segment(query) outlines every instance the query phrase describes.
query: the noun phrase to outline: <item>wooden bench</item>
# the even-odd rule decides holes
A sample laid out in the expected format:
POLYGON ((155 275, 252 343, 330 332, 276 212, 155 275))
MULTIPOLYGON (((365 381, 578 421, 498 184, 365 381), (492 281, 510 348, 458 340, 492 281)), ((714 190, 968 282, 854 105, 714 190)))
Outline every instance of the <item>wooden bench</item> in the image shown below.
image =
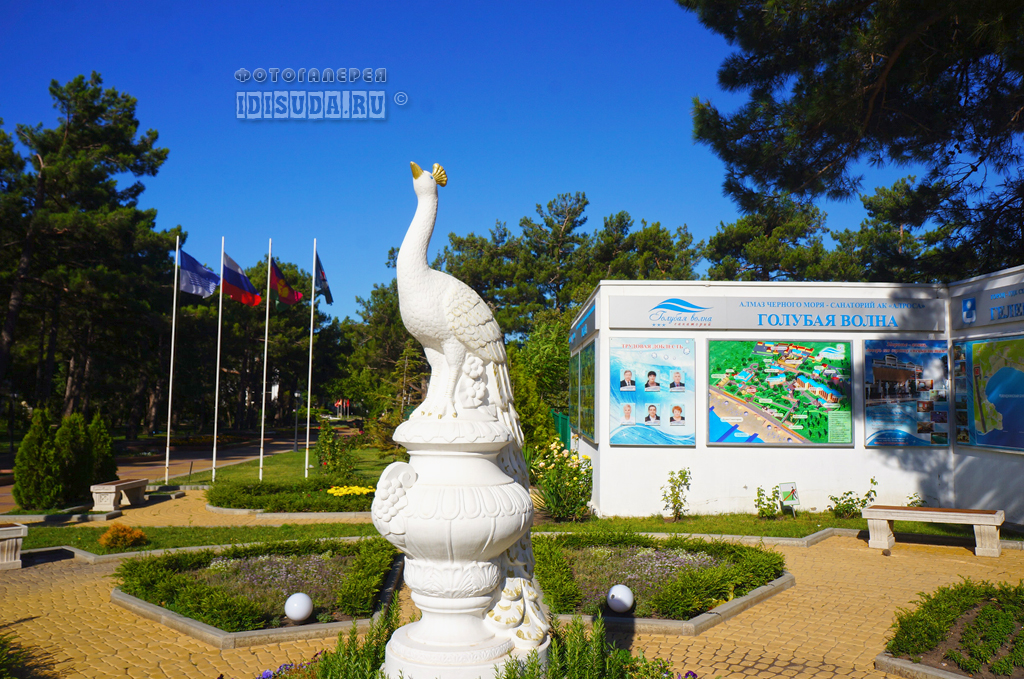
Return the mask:
POLYGON ((145 489, 149 482, 149 479, 126 479, 128 480, 114 481, 92 485, 90 489, 94 502, 93 511, 104 511, 109 512, 119 510, 122 502, 130 506, 139 506, 145 501, 145 489))
POLYGON ((887 549, 892 547, 895 541, 892 528, 894 520, 962 524, 969 524, 974 526, 976 542, 975 552, 976 556, 998 557, 1001 553, 999 526, 1004 522, 1004 511, 921 507, 908 507, 875 505, 862 510, 862 517, 867 519, 869 527, 869 548, 887 549))

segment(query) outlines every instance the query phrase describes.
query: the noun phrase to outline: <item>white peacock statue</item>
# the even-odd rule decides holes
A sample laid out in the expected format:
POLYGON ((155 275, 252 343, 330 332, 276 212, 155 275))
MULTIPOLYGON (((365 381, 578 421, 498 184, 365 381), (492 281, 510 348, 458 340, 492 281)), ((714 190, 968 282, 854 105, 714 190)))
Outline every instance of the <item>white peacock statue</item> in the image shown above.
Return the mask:
MULTIPOLYGON (((402 319, 409 332, 422 344, 432 372, 425 400, 396 431, 395 440, 410 441, 411 464, 395 463, 382 474, 373 506, 374 523, 383 535, 411 558, 406 565, 407 580, 426 617, 428 610, 439 610, 436 596, 463 598, 484 596, 483 625, 510 649, 546 648, 549 626, 541 610, 533 579, 534 561, 528 525, 532 517, 527 470, 522 453, 523 435, 515 409, 502 333, 488 306, 469 285, 428 266, 427 251, 437 217, 438 187, 447 185, 446 172, 436 163, 430 173, 411 162, 417 208, 397 258, 397 281, 402 319), (452 442, 452 451, 472 449, 474 442, 493 442, 486 466, 464 457, 459 467, 443 467, 462 453, 446 453, 441 440, 452 442), (482 544, 477 557, 456 554, 461 543, 482 544), (436 532, 447 546, 427 541, 426 534, 436 532), (483 555, 487 544, 500 545, 492 557, 483 555), (414 524, 425 526, 428 518, 433 523, 414 535, 414 524), (435 452, 418 450, 416 441, 435 452), (481 529, 480 538, 470 536, 481 529)), ((411 659, 419 642, 433 634, 420 626, 388 647, 411 659)))

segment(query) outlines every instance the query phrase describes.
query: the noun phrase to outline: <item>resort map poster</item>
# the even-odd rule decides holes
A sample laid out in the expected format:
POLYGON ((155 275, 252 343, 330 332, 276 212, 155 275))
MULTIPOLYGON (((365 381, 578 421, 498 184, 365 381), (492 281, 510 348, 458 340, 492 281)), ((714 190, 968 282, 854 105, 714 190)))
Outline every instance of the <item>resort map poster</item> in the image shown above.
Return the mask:
POLYGON ((897 340, 865 340, 865 444, 870 447, 893 446, 948 446, 951 431, 949 399, 947 344, 945 340, 922 340, 901 339, 897 340))
POLYGON ((695 364, 693 339, 655 339, 610 337, 610 397, 609 420, 610 443, 614 445, 696 446, 695 413, 695 364))
POLYGON ((786 445, 791 444, 852 444, 852 425, 850 392, 851 346, 850 342, 801 341, 739 341, 711 340, 709 344, 709 366, 708 397, 709 403, 708 440, 710 444, 786 445))
POLYGON ((954 413, 957 443, 1024 451, 1024 336, 963 342, 954 345, 953 368, 955 389, 954 413))

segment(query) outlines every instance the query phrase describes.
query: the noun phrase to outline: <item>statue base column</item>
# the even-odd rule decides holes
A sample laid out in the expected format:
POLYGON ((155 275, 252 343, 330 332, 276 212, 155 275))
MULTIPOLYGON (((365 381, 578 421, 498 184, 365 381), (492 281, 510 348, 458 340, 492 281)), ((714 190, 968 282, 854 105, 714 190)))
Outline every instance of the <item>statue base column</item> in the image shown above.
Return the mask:
POLYGON ((386 648, 386 659, 383 668, 389 679, 396 679, 400 676, 407 679, 494 679, 496 667, 500 673, 509 661, 524 662, 531 651, 536 651, 542 666, 547 664, 547 657, 550 638, 541 646, 528 652, 514 649, 511 641, 496 637, 473 644, 443 646, 422 643, 411 638, 415 633, 415 627, 423 622, 419 621, 400 628, 394 633, 386 648))

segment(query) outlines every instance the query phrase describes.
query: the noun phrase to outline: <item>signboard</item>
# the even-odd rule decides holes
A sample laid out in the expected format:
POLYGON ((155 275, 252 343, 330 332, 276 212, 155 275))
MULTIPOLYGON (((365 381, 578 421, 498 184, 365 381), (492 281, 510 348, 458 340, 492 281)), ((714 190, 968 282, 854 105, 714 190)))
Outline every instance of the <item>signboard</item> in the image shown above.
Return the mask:
POLYGON ((951 303, 952 329, 964 329, 1017 321, 1024 321, 1024 282, 1019 282, 1012 285, 986 290, 973 292, 969 294, 953 297, 951 303))
POLYGON ((792 507, 800 504, 800 503, 795 482, 779 483, 781 505, 785 507, 792 507))
POLYGON ((736 445, 852 445, 852 425, 850 392, 851 346, 850 342, 798 341, 750 341, 710 340, 709 346, 708 406, 708 443, 736 445))
POLYGON ((611 337, 610 342, 610 397, 609 420, 610 444, 617 445, 696 446, 695 411, 695 364, 693 339, 645 338, 631 338, 611 337))
POLYGON ((597 316, 595 303, 591 303, 587 310, 583 313, 579 320, 573 325, 570 331, 569 338, 570 350, 572 350, 586 341, 592 338, 597 326, 597 316))
POLYGON ((779 298, 628 296, 614 295, 609 297, 609 327, 620 329, 670 328, 677 329, 775 329, 821 331, 945 331, 945 299, 931 297, 891 299, 877 298, 838 299, 832 298, 779 298))
POLYGON ((950 422, 947 344, 945 340, 902 340, 865 340, 865 445, 871 447, 894 446, 948 446, 951 428, 950 422))
POLYGON ((953 365, 954 385, 954 411, 957 443, 1013 450, 1024 451, 1024 336, 969 341, 954 345, 953 365))

